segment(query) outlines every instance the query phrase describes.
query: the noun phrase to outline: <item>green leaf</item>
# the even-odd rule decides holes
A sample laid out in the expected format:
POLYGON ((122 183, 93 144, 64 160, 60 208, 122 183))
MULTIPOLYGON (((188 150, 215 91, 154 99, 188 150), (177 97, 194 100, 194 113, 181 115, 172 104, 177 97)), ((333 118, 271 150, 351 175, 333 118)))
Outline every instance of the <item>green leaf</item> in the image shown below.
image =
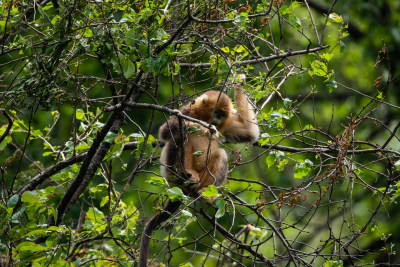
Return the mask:
POLYGON ((287 159, 283 159, 282 161, 281 159, 277 165, 278 171, 283 171, 284 169, 284 168, 288 162, 288 161, 287 159))
POLYGON ((53 214, 54 220, 55 221, 57 221, 58 217, 58 210, 53 207, 50 208, 51 212, 52 216, 53 214))
POLYGON ((241 45, 236 47, 235 47, 234 51, 238 53, 241 53, 247 51, 243 45, 241 45))
POLYGON ((125 40, 126 44, 131 47, 135 46, 135 44, 137 44, 139 38, 140 38, 136 32, 136 29, 133 29, 129 30, 126 34, 127 38, 125 40))
POLYGON ((33 243, 35 242, 25 241, 27 242, 23 242, 17 245, 16 249, 18 250, 16 251, 42 251, 47 249, 47 248, 40 245, 33 243))
POLYGON ((319 56, 329 62, 332 58, 334 55, 331 53, 324 53, 319 56))
POLYGON ((355 172, 362 180, 364 177, 364 171, 363 173, 362 169, 359 168, 355 170, 355 172))
POLYGON ((329 19, 333 20, 335 23, 343 23, 343 18, 336 13, 333 13, 329 14, 329 19))
POLYGON ((394 163, 394 167, 397 168, 395 169, 400 171, 400 160, 399 160, 394 163))
POLYGON ((54 25, 56 25, 58 18, 59 20, 59 15, 55 15, 51 20, 51 24, 54 25))
POLYGON ((31 231, 24 236, 32 236, 45 233, 45 230, 43 229, 38 229, 31 231))
POLYGON ((76 119, 78 120, 82 120, 85 116, 85 114, 83 110, 81 109, 76 109, 76 119))
POLYGON ((259 145, 262 146, 266 145, 270 140, 270 135, 267 133, 263 133, 262 132, 261 137, 259 141, 259 145))
POLYGON ((145 43, 140 43, 139 45, 139 49, 138 49, 140 56, 144 58, 147 57, 148 57, 148 45, 144 44, 145 43))
POLYGON ((337 87, 337 82, 335 80, 335 73, 333 72, 329 75, 328 79, 327 79, 323 82, 326 83, 327 88, 328 88, 330 93, 332 93, 337 87))
POLYGON ((340 52, 343 52, 346 47, 345 43, 344 43, 341 41, 339 41, 340 48, 340 52))
POLYGON ((46 240, 46 245, 47 247, 52 248, 56 242, 57 240, 57 234, 53 234, 49 236, 46 240))
POLYGON ((167 39, 168 38, 168 34, 164 31, 165 30, 161 28, 157 28, 157 30, 151 33, 151 38, 149 39, 153 40, 160 41, 164 39, 167 39))
POLYGON ((292 105, 292 100, 288 98, 284 98, 283 101, 285 107, 287 107, 285 108, 290 107, 291 103, 292 105))
POLYGON ((311 131, 309 131, 307 130, 314 129, 312 125, 310 124, 306 124, 308 125, 305 125, 303 129, 307 131, 304 132, 304 135, 309 135, 311 131))
POLYGON ((8 200, 7 204, 7 208, 13 208, 17 203, 19 198, 18 195, 14 195, 8 200))
POLYGON ((282 5, 279 9, 279 11, 280 15, 284 15, 288 14, 292 12, 292 9, 289 5, 289 7, 286 5, 282 5))
POLYGON ((186 196, 181 189, 177 187, 172 187, 174 188, 169 188, 167 191, 167 195, 171 200, 173 202, 183 200, 189 200, 189 197, 186 196))
POLYGON ((193 217, 192 213, 187 210, 186 211, 185 209, 181 211, 181 215, 183 220, 185 220, 185 221, 193 217))
POLYGON ((324 267, 342 267, 343 265, 343 264, 342 260, 338 260, 340 261, 331 261, 325 262, 324 267))
POLYGON ((143 135, 140 133, 133 133, 129 135, 129 137, 138 138, 143 138, 143 135))
POLYGON ((39 12, 39 13, 41 16, 42 18, 45 14, 45 13, 43 9, 40 5, 37 5, 36 7, 39 12))
POLYGON ((117 136, 118 138, 118 134, 117 134, 113 132, 108 132, 105 138, 104 137, 104 141, 109 143, 113 143, 113 141, 114 141, 117 136))
POLYGON ((148 180, 145 182, 155 186, 166 187, 168 186, 168 182, 167 181, 164 177, 154 176, 155 177, 151 177, 150 180, 148 180))
POLYGON ((102 212, 95 207, 90 207, 86 214, 88 219, 93 222, 94 222, 98 221, 104 217, 104 216, 103 212, 102 212))
POLYGON ((144 64, 144 66, 154 73, 154 75, 158 74, 166 65, 169 61, 170 60, 169 56, 159 56, 155 58, 150 57, 146 58, 143 60, 144 64))
POLYGON ((267 133, 262 133, 261 136, 261 138, 268 138, 271 136, 267 133))
POLYGON ((202 195, 207 198, 212 198, 217 196, 218 194, 218 189, 217 187, 213 185, 209 185, 205 190, 205 191, 202 192, 202 195))
POLYGON ((218 219, 225 215, 225 200, 221 199, 217 199, 215 202, 215 206, 216 205, 218 209, 215 215, 216 218, 218 219))
POLYGON ((31 203, 35 203, 40 202, 40 199, 37 193, 38 192, 32 191, 27 191, 23 193, 21 197, 21 202, 31 203))
POLYGON ((59 227, 55 226, 51 226, 47 228, 47 231, 61 232, 59 227))
POLYGON ((262 229, 254 226, 251 226, 250 231, 250 235, 255 236, 253 237, 261 238, 262 236, 267 234, 267 230, 262 229))
POLYGON ((203 155, 204 153, 204 151, 200 150, 201 151, 197 151, 192 154, 197 157, 203 155))
POLYGON ((276 160, 276 154, 273 150, 272 152, 270 152, 266 158, 266 163, 268 167, 269 168, 274 165, 274 164, 276 160))
POLYGON ((292 5, 292 9, 294 9, 298 7, 303 5, 303 3, 297 1, 293 1, 292 5))
POLYGON ((301 30, 302 27, 300 19, 296 16, 294 15, 290 15, 289 18, 289 23, 297 30, 301 30))
POLYGON ((309 168, 311 168, 313 166, 313 162, 311 160, 307 159, 304 161, 306 167, 309 168))
POLYGON ((110 197, 106 196, 102 198, 100 205, 100 207, 102 207, 108 203, 109 202, 109 198, 110 197))
POLYGON ((84 37, 92 37, 93 35, 93 33, 91 29, 90 28, 86 28, 84 33, 83 34, 84 37))
POLYGON ((48 194, 53 194, 55 191, 55 187, 53 186, 49 186, 45 188, 45 193, 48 194))
POLYGON ((75 147, 75 151, 79 152, 84 151, 90 148, 90 146, 86 144, 81 144, 75 147))
POLYGON ((244 12, 242 12, 242 13, 234 18, 234 21, 238 23, 243 22, 249 21, 248 20, 248 14, 244 12))
POLYGON ((220 49, 225 53, 229 53, 230 51, 229 47, 224 47, 220 49))
POLYGON ((9 143, 10 143, 12 139, 11 136, 6 136, 0 144, 0 151, 4 149, 7 145, 9 143))
POLYGON ((93 188, 90 188, 90 192, 92 193, 96 193, 107 192, 108 184, 102 183, 97 185, 93 188))
POLYGON ((24 212, 26 210, 26 206, 25 205, 21 205, 23 206, 16 212, 12 215, 11 220, 16 220, 20 218, 20 217, 24 212))
POLYGON ((121 59, 121 63, 123 70, 124 75, 126 78, 130 78, 134 76, 136 72, 136 68, 135 64, 131 60, 123 58, 121 59))
POLYGON ((200 131, 200 127, 198 126, 189 126, 191 127, 187 127, 186 130, 188 134, 192 134, 196 133, 200 131))
POLYGON ((313 164, 310 160, 306 159, 304 162, 300 162, 295 165, 294 176, 294 178, 298 178, 301 179, 306 176, 307 176, 310 171, 313 164))
POLYGON ((311 63, 311 65, 312 71, 314 75, 320 76, 323 77, 327 75, 328 71, 328 69, 326 63, 323 62, 318 60, 316 60, 311 63))

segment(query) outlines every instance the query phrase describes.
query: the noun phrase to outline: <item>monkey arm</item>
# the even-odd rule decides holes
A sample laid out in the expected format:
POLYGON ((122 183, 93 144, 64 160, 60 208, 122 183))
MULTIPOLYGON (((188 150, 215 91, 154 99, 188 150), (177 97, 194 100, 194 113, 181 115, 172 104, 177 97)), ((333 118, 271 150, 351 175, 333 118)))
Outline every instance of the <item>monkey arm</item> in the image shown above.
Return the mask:
POLYGON ((242 89, 242 86, 239 82, 234 85, 234 98, 236 106, 236 113, 231 115, 230 121, 226 123, 226 126, 221 132, 227 140, 228 142, 237 143, 253 143, 257 141, 259 136, 259 130, 255 116, 253 110, 242 89))
MULTIPOLYGON (((159 132, 159 139, 163 140, 164 141, 177 140, 181 140, 179 139, 184 138, 186 125, 185 120, 181 119, 181 121, 177 116, 173 116, 169 119, 160 127, 159 132)), ((182 114, 181 111, 177 110, 180 114, 182 114)))
POLYGON ((188 121, 184 124, 186 125, 186 130, 188 130, 188 128, 191 132, 193 130, 192 134, 196 136, 205 136, 209 137, 211 133, 213 140, 218 138, 219 134, 219 133, 215 127, 216 126, 211 125, 211 130, 202 126, 199 124, 194 122, 188 121), (190 128, 192 127, 196 127, 197 129, 198 130, 190 128))

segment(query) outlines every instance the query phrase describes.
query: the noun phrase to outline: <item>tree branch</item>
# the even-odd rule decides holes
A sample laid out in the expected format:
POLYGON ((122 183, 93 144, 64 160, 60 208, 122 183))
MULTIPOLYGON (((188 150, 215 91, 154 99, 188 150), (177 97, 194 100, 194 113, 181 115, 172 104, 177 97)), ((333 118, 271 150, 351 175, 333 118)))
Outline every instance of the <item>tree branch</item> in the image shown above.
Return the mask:
POLYGON ((214 219, 209 216, 203 209, 200 209, 200 213, 213 225, 215 226, 220 233, 230 240, 237 244, 239 249, 244 249, 254 256, 261 260, 264 263, 268 266, 275 266, 272 262, 272 261, 266 258, 260 253, 254 250, 253 250, 251 246, 244 243, 238 239, 222 226, 214 219))
POLYGON ((8 125, 6 129, 0 138, 0 143, 2 142, 9 133, 11 129, 13 124, 13 120, 12 119, 9 115, 5 109, 0 109, 0 113, 1 113, 6 117, 8 121, 8 125))
MULTIPOLYGON (((324 45, 326 46, 320 46, 315 48, 303 50, 293 51, 288 51, 284 53, 270 56, 266 57, 262 57, 255 59, 238 61, 233 63, 232 66, 243 66, 267 62, 277 59, 289 57, 298 55, 307 54, 322 50, 331 47, 328 45, 324 45)), ((205 68, 209 68, 213 65, 210 63, 179 63, 180 67, 190 67, 205 68)))

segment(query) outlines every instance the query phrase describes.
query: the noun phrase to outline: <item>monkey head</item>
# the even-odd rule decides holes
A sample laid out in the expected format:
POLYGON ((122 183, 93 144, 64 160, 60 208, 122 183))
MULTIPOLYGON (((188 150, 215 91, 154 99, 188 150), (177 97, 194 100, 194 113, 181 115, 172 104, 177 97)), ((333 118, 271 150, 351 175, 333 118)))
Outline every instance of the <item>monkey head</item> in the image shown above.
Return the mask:
POLYGON ((223 125, 225 121, 229 118, 233 110, 232 100, 225 94, 218 91, 208 91, 199 97, 195 99, 194 103, 189 104, 187 107, 190 111, 190 116, 208 123, 210 123, 218 128, 223 125))

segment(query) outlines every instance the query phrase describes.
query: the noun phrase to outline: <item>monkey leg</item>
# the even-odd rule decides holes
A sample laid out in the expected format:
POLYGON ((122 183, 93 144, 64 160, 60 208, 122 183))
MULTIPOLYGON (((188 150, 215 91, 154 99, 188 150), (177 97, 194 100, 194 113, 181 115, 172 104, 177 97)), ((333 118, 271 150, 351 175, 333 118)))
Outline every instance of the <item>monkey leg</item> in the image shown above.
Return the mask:
POLYGON ((187 144, 185 144, 184 163, 184 165, 182 169, 182 175, 184 179, 185 178, 187 182, 194 184, 198 184, 200 181, 200 177, 198 172, 195 167, 195 159, 193 153, 195 152, 194 149, 194 145, 193 145, 195 141, 193 138, 189 138, 187 144))
POLYGON ((196 189, 200 191, 210 185, 220 186, 224 182, 226 178, 228 169, 227 166, 227 156, 226 151, 220 148, 215 148, 209 156, 209 158, 204 167, 204 170, 200 174, 200 182, 196 189))

